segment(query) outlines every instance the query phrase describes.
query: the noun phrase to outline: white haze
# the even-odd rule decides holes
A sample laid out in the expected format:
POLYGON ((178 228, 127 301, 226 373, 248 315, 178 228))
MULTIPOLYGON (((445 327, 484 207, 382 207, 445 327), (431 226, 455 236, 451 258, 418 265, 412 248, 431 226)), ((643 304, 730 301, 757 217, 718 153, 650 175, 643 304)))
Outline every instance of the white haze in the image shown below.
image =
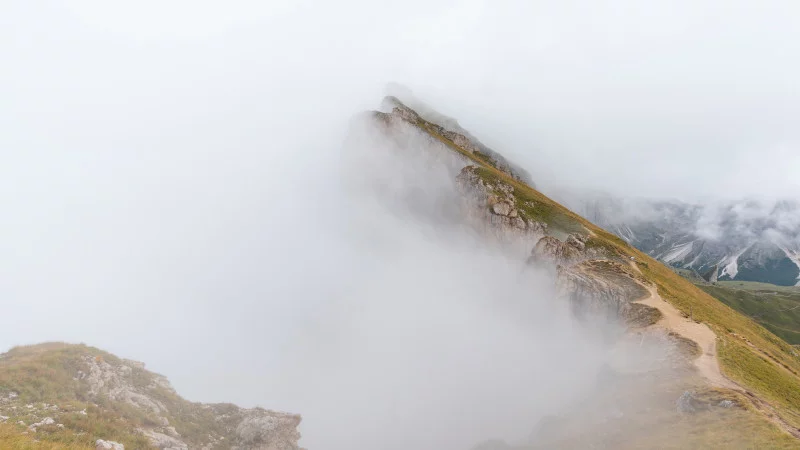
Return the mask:
POLYGON ((475 244, 463 230, 443 239, 428 223, 354 194, 341 185, 341 149, 352 114, 377 106, 387 81, 400 81, 524 168, 543 186, 564 184, 649 195, 789 196, 797 193, 798 154, 798 35, 796 2, 670 2, 668 7, 635 2, 269 2, 136 1, 125 4, 86 0, 67 2, 6 1, 0 4, 0 147, 3 158, 0 167, 0 348, 49 340, 85 342, 140 361, 169 376, 179 391, 192 400, 237 402, 305 413, 305 444, 358 447, 351 430, 365 431, 363 445, 385 436, 458 446, 480 435, 519 438, 539 415, 565 401, 588 382, 602 359, 592 358, 593 347, 553 302, 542 280, 517 277, 517 265, 475 244), (375 426, 360 429, 354 419, 375 426))
POLYGON ((334 279, 309 279, 310 284, 325 283, 324 301, 289 336, 287 365, 277 371, 283 378, 261 390, 281 398, 304 413, 308 447, 342 449, 468 448, 491 437, 523 442, 543 415, 563 412, 595 385, 600 368, 608 359, 606 347, 571 318, 566 304, 556 300, 549 275, 525 270, 524 260, 513 260, 493 248, 438 205, 455 203, 458 198, 450 172, 442 162, 431 158, 429 143, 412 133, 402 139, 412 142, 400 150, 356 121, 347 143, 343 164, 345 199, 328 198, 347 213, 325 223, 343 249, 318 256, 311 277, 326 273, 327 265, 347 268, 334 279), (426 149, 409 156, 408 149, 426 149))

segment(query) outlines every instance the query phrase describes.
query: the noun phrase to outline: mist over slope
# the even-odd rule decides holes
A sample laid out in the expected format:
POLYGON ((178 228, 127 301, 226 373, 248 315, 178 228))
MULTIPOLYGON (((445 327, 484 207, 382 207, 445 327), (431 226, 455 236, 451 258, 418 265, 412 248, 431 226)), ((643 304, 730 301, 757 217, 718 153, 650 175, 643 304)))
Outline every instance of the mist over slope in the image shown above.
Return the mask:
MULTIPOLYGON (((305 422, 303 444, 311 448, 468 448, 491 437, 525 443, 536 422, 546 415, 570 409, 572 404, 592 390, 610 349, 574 319, 567 304, 558 300, 552 276, 540 270, 524 270, 524 260, 512 260, 503 248, 469 226, 460 204, 463 196, 456 190, 455 177, 464 164, 454 152, 412 127, 403 128, 390 140, 368 114, 354 119, 343 149, 341 198, 335 204, 348 212, 342 223, 334 224, 349 248, 349 270, 336 280, 347 287, 340 298, 328 299, 314 314, 315 319, 297 331, 293 346, 292 394, 305 422), (353 423, 358 423, 359 433, 352 433, 353 423)), ((526 255, 530 248, 517 248, 510 251, 526 255)))
MULTIPOLYGON (((281 351, 257 389, 235 389, 241 395, 272 399, 268 406, 302 413, 301 445, 308 448, 355 449, 419 447, 441 449, 496 448, 695 448, 699 446, 749 447, 754 443, 789 449, 796 444, 796 399, 775 394, 797 386, 798 358, 771 334, 697 290, 652 259, 529 186, 512 163, 463 134, 450 122, 440 125, 435 114, 421 115, 393 96, 384 101, 387 110, 365 112, 351 120, 333 176, 308 182, 325 190, 297 190, 294 196, 275 200, 308 214, 284 217, 282 224, 303 242, 287 241, 287 261, 304 261, 279 272, 293 276, 270 279, 269 289, 296 301, 292 325, 279 336, 281 351), (756 358, 761 366, 741 366, 756 358), (756 355, 769 354, 773 363, 756 355)), ((265 437, 240 446, 214 437, 212 448, 274 449, 276 444, 265 437)), ((90 405, 112 420, 128 420, 119 406, 90 399, 90 405)), ((146 433, 131 425, 118 430, 119 439, 142 443, 146 433)), ((225 353, 209 353, 218 373, 242 373, 220 365, 225 353)), ((250 354, 254 376, 265 362, 258 352, 250 354)), ((264 321, 256 315, 236 325, 262 327, 264 321)), ((289 420, 288 436, 295 440, 298 418, 289 420)), ((261 305, 246 312, 275 313, 261 305)), ((158 428, 156 433, 169 437, 170 430, 158 428)), ((165 439, 158 448, 173 446, 165 439)), ((45 394, 58 396, 58 388, 45 394)))
MULTIPOLYGON (((344 146, 343 175, 355 222, 347 221, 355 235, 375 238, 370 249, 371 281, 359 284, 345 311, 359 311, 346 322, 357 329, 344 332, 348 338, 310 345, 321 349, 319 355, 338 355, 336 344, 349 344, 347 364, 341 364, 334 381, 354 389, 330 389, 308 401, 307 411, 314 413, 320 399, 332 399, 331 392, 349 396, 358 408, 364 396, 379 398, 394 406, 371 416, 367 423, 374 434, 361 435, 358 442, 381 442, 397 433, 423 447, 464 448, 486 439, 498 438, 520 448, 580 448, 588 443, 640 447, 669 428, 652 426, 656 422, 676 419, 675 401, 691 386, 701 386, 690 368, 667 356, 679 345, 669 337, 656 338, 634 337, 642 352, 626 350, 622 367, 617 359, 628 338, 622 314, 641 293, 618 290, 637 275, 628 268, 632 250, 597 232, 591 225, 520 182, 509 167, 469 145, 435 121, 438 116, 419 114, 396 98, 388 98, 387 111, 366 113, 355 119, 344 146), (430 431, 426 415, 415 413, 423 409, 443 418, 444 424, 430 431), (620 419, 649 410, 649 419, 627 421, 620 419), (363 374, 375 383, 393 387, 390 394, 354 374, 363 374), (362 289, 369 290, 367 307, 358 305, 362 289), (520 265, 530 250, 529 237, 536 243, 527 264, 520 265), (356 212, 368 205, 376 210, 363 215, 356 212), (385 355, 391 362, 383 363, 382 348, 394 350, 385 355), (586 365, 580 374, 573 371, 574 364, 586 365), (361 348, 373 350, 359 361, 361 348), (386 257, 388 273, 379 269, 386 257), (404 381, 397 384, 392 380, 401 373, 404 381), (406 395, 404 388, 424 396, 406 395), (623 407, 612 398, 625 398, 623 407), (600 392, 613 392, 611 399, 600 392)), ((726 416, 708 405, 708 417, 683 422, 687 427, 726 428, 741 420, 762 420, 745 413, 726 416)), ((777 446, 794 445, 764 429, 758 436, 777 446)), ((669 445, 677 449, 698 444, 676 438, 669 445)), ((736 391, 713 391, 717 404, 736 391)), ((338 443, 357 446, 345 433, 338 443)), ((297 364, 320 360, 315 353, 297 364)), ((737 441, 728 433, 727 444, 737 441)), ((706 444, 718 438, 706 436, 706 444)))
MULTIPOLYGON (((180 393, 193 400, 257 405, 316 416, 304 428, 341 415, 343 395, 315 405, 296 381, 325 379, 295 360, 294 344, 328 323, 324 305, 346 299, 374 271, 392 273, 391 262, 374 263, 373 244, 398 252, 395 235, 377 231, 387 222, 370 207, 389 209, 389 219, 435 209, 423 199, 415 208, 387 208, 383 200, 362 204, 340 190, 339 150, 353 112, 377 107, 385 80, 400 79, 488 146, 525 169, 543 190, 554 181, 651 195, 723 192, 735 196, 761 191, 775 197, 797 188, 798 44, 797 3, 779 0, 754 7, 751 2, 683 1, 665 3, 600 1, 588 5, 563 2, 408 1, 397 3, 344 0, 336 3, 231 1, 31 2, 10 0, 0 4, 0 53, 6 63, 0 77, 3 163, 0 167, 1 232, 0 347, 54 340, 85 342, 143 362, 171 379, 180 393), (348 228, 356 216, 365 226, 348 228)), ((711 325, 719 336, 720 362, 727 374, 787 413, 797 401, 792 353, 757 328, 651 265, 642 272, 657 275, 662 296, 683 312, 711 325)), ((464 237, 429 225, 419 225, 421 239, 464 237)), ((349 426, 305 435, 316 442, 353 428, 349 426)), ((560 210, 544 200, 531 216, 560 210)), ((468 287, 478 271, 462 270, 468 287)), ((459 262, 470 259, 457 245, 459 262)), ((680 393, 662 399, 669 407, 680 393)), ((558 219, 578 220, 563 212, 558 219)))

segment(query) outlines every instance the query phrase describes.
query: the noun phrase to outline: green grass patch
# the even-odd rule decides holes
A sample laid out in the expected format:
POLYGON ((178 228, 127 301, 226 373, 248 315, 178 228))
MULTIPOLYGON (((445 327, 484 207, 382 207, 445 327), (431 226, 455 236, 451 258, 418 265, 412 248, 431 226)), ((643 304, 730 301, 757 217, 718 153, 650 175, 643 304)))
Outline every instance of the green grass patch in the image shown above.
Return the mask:
POLYGON ((478 151, 474 151, 472 154, 474 157, 479 159, 486 164, 487 164, 493 167, 497 168, 497 161, 490 157, 490 156, 478 151))
POLYGON ((756 392, 772 404, 781 414, 784 419, 793 425, 800 423, 800 413, 797 408, 800 403, 800 381, 797 376, 777 365, 767 357, 754 352, 745 342, 734 337, 728 337, 719 340, 718 353, 726 375, 756 392))
POLYGON ((508 184, 514 187, 515 205, 523 218, 545 223, 553 230, 561 231, 565 233, 585 233, 586 229, 583 225, 573 214, 569 214, 566 209, 524 184, 504 173, 490 167, 483 166, 476 169, 476 174, 482 178, 485 182, 496 185, 500 183, 508 184))
POLYGON ((741 289, 732 288, 730 283, 716 285, 702 284, 699 287, 732 308, 746 315, 789 343, 795 345, 800 344, 800 291, 783 289, 779 286, 759 284, 759 288, 741 289), (773 286, 777 289, 771 289, 767 286, 773 286))

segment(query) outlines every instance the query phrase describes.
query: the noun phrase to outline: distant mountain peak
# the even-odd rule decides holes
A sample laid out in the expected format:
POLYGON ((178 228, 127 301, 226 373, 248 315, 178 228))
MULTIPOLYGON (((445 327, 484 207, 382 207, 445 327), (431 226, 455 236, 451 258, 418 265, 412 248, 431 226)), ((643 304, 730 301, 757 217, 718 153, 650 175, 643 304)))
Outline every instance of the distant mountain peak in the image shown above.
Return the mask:
POLYGON ((638 199, 630 200, 615 198, 609 195, 581 195, 566 193, 560 199, 571 207, 641 250, 672 266, 692 269, 704 273, 716 265, 720 268, 719 279, 767 282, 782 285, 797 285, 800 279, 800 204, 790 200, 767 203, 751 200, 704 205, 675 201, 638 199))

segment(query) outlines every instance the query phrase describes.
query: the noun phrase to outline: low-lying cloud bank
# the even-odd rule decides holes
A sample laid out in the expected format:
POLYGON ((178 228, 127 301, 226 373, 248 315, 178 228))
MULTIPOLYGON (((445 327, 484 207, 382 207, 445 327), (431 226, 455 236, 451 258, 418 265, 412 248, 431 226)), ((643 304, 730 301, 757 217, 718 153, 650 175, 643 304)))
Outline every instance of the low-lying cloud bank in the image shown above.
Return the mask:
POLYGON ((753 199, 731 200, 709 199, 701 203, 692 203, 675 199, 649 199, 638 197, 615 197, 610 194, 584 190, 557 189, 550 193, 560 201, 593 222, 606 226, 633 226, 641 224, 653 224, 661 228, 673 228, 710 241, 729 241, 733 244, 744 244, 762 240, 769 240, 784 246, 794 247, 800 245, 800 204, 791 199, 753 199))

